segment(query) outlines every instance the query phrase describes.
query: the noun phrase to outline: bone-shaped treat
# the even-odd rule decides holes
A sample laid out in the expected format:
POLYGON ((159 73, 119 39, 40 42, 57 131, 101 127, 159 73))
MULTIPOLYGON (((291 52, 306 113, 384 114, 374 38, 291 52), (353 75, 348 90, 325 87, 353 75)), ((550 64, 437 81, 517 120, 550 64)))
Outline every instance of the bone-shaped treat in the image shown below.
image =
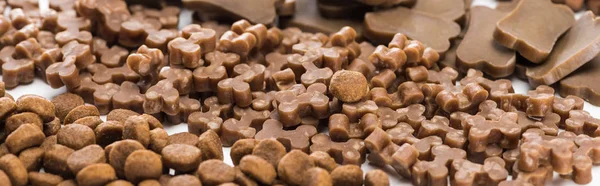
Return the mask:
POLYGON ((381 128, 381 122, 376 114, 371 113, 367 113, 361 117, 360 121, 356 123, 351 123, 346 115, 342 114, 334 114, 329 117, 329 124, 328 128, 331 139, 335 141, 346 141, 353 138, 363 139, 367 136, 374 130, 377 128, 381 128))
POLYGON ((304 91, 295 92, 293 89, 277 92, 276 99, 278 103, 277 110, 279 117, 279 119, 285 127, 295 126, 301 123, 302 118, 306 116, 312 116, 319 119, 323 119, 329 117, 329 98, 325 94, 327 89, 325 85, 318 83, 310 86, 304 91))
POLYGON ((439 116, 435 116, 430 120, 426 120, 422 121, 421 126, 417 133, 417 137, 423 138, 429 136, 434 136, 432 135, 438 136, 444 140, 444 144, 454 148, 463 148, 466 143, 466 139, 464 135, 462 130, 456 129, 449 126, 449 121, 447 118, 439 116))
POLYGON ((396 91, 388 95, 388 91, 384 88, 378 87, 371 89, 369 93, 370 95, 370 99, 372 100, 379 106, 390 107, 388 108, 396 109, 408 106, 412 104, 416 104, 421 103, 424 99, 424 93, 419 86, 414 82, 410 81, 406 81, 399 85, 396 91))
POLYGON ((224 53, 219 51, 215 51, 206 54, 205 57, 206 61, 209 65, 205 67, 200 67, 196 68, 193 72, 194 83, 194 87, 197 92, 217 92, 217 84, 222 80, 226 79, 229 73, 232 73, 234 66, 240 63, 240 56, 236 54, 232 53, 224 53))
POLYGON ((115 93, 119 91, 119 85, 113 83, 99 84, 93 81, 91 75, 82 73, 79 77, 80 77, 81 81, 80 80, 81 85, 72 91, 76 93, 81 96, 87 103, 91 103, 97 107, 101 114, 107 114, 111 108, 112 98, 115 93))
POLYGON ((140 77, 137 73, 132 70, 127 66, 125 66, 110 68, 102 64, 97 63, 86 66, 86 70, 93 74, 92 79, 96 82, 102 84, 110 82, 116 84, 120 84, 125 81, 134 82, 139 81, 140 77))
POLYGON ((217 87, 217 95, 221 103, 232 103, 238 106, 243 107, 247 107, 251 104, 252 98, 251 91, 256 91, 264 89, 264 72, 265 68, 263 65, 257 64, 247 65, 249 64, 239 64, 234 67, 234 71, 233 78, 228 78, 218 82, 217 87))
POLYGON ((469 145, 468 145, 470 152, 483 152, 489 144, 498 144, 503 148, 512 149, 517 147, 519 138, 521 133, 521 127, 517 123, 517 113, 508 113, 503 115, 498 121, 488 120, 481 116, 471 116, 466 118, 464 129, 468 134, 469 145), (491 138, 494 135, 500 136, 491 138))
POLYGON ((589 135, 595 137, 600 135, 600 119, 595 118, 591 116, 589 112, 582 110, 570 110, 569 113, 569 118, 565 122, 565 130, 573 132, 576 134, 584 134, 589 135))
POLYGON ((322 151, 327 153, 334 158, 337 163, 342 164, 353 164, 358 165, 362 164, 365 160, 366 153, 366 149, 363 141, 359 139, 351 139, 346 142, 334 142, 325 134, 321 133, 313 136, 311 139, 312 144, 310 148, 311 153, 318 151, 322 151))
POLYGON ((468 160, 460 159, 454 160, 451 165, 450 168, 451 175, 450 179, 452 185, 490 185, 488 184, 496 185, 505 180, 508 176, 508 172, 505 168, 505 163, 503 159, 498 157, 492 157, 484 160, 483 164, 474 163, 468 160))
POLYGON ((255 139, 260 140, 272 138, 275 138, 285 146, 288 151, 295 149, 304 151, 305 152, 309 152, 310 138, 318 132, 314 126, 306 125, 300 125, 295 129, 291 130, 287 130, 283 129, 283 124, 276 120, 272 119, 268 119, 263 123, 262 130, 255 134, 255 139))
POLYGON ((113 109, 126 109, 135 111, 139 113, 143 113, 143 107, 142 107, 144 100, 144 95, 140 93, 139 87, 133 82, 126 81, 121 84, 119 91, 113 95, 112 103, 113 109))
POLYGON ((192 71, 187 69, 170 68, 162 71, 159 73, 159 77, 161 80, 164 79, 171 82, 180 95, 186 95, 190 93, 192 91, 193 87, 192 71))
POLYGON ((206 131, 211 130, 217 133, 220 133, 222 122, 223 124, 223 116, 224 118, 228 117, 231 109, 231 104, 221 104, 218 102, 218 98, 213 96, 208 98, 204 100, 204 107, 202 110, 206 112, 199 111, 191 113, 188 117, 188 131, 194 134, 201 134, 206 131))
POLYGON ((170 115, 174 115, 179 113, 179 95, 178 90, 174 89, 173 85, 170 81, 166 80, 161 80, 156 84, 151 87, 146 91, 143 106, 144 113, 151 114, 156 114, 162 112, 170 115))
POLYGON ((269 117, 270 113, 269 111, 256 111, 251 108, 246 108, 234 107, 234 114, 235 118, 231 118, 223 122, 221 129, 221 139, 224 146, 231 146, 237 141, 241 139, 250 139, 254 137, 257 131, 269 117))

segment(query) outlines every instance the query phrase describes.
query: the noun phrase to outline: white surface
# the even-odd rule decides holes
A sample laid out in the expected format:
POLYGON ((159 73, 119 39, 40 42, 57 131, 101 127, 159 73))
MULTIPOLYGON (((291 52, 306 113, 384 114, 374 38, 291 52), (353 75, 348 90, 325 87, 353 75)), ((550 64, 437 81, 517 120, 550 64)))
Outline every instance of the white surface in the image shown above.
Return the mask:
MULTIPOLYGON (((40 79, 35 79, 35 81, 28 85, 21 85, 16 88, 6 91, 16 98, 26 94, 36 94, 44 97, 50 99, 57 95, 67 91, 64 87, 60 89, 53 89, 40 79)), ((390 167, 383 169, 389 174, 392 185, 412 185, 409 180, 404 179, 391 169, 390 167)), ((516 93, 526 94, 527 90, 534 89, 525 82, 515 77, 512 77, 513 85, 516 93)), ((187 132, 187 124, 180 124, 176 125, 166 125, 165 128, 169 134, 173 134, 181 132, 187 132)), ((548 182, 547 185, 578 185, 571 181, 559 178, 556 173, 552 182, 548 182)), ((588 111, 595 117, 600 118, 600 108, 592 105, 586 102, 585 105, 584 110, 588 111)), ((600 166, 598 166, 593 168, 593 181, 588 185, 600 185, 600 166)), ((495 0, 474 0, 473 6, 480 5, 495 7, 495 0)), ((190 11, 183 11, 181 17, 183 18, 180 27, 191 22, 190 18, 192 14, 190 11)), ((379 168, 371 165, 367 162, 361 166, 365 173, 370 170, 379 168)), ((233 165, 229 155, 229 148, 224 148, 225 162, 231 165, 233 165)), ((47 3, 45 3, 47 7, 47 3)), ((44 1, 46 0, 39 0, 44 1)))

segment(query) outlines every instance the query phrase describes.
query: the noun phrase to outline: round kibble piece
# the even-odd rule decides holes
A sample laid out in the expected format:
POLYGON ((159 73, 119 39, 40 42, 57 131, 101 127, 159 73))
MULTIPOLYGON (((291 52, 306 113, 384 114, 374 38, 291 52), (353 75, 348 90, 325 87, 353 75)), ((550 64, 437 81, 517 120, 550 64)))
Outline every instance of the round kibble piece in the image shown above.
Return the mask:
POLYGON ((332 77, 329 87, 330 93, 337 98, 343 102, 356 102, 360 100, 367 94, 368 90, 368 83, 366 77, 362 73, 353 71, 344 70, 340 70, 335 73, 332 77))
POLYGON ((40 148, 44 149, 44 151, 47 151, 51 148, 56 144, 57 144, 57 139, 56 135, 52 135, 54 136, 49 136, 45 138, 43 142, 40 146, 40 148))
POLYGON ((200 181, 197 177, 191 175, 187 175, 187 174, 185 175, 180 175, 173 177, 167 182, 167 186, 200 186, 202 185, 200 181))
POLYGON ((6 119, 4 128, 7 133, 11 133, 22 125, 25 124, 32 124, 39 127, 41 129, 43 129, 43 122, 41 118, 36 114, 32 112, 22 112, 24 113, 19 113, 12 115, 6 119))
POLYGON ((88 116, 78 119, 72 123, 84 125, 89 127, 92 129, 94 129, 103 122, 99 116, 88 116))
POLYGON ((235 169, 235 177, 234 182, 241 185, 247 185, 254 186, 258 185, 255 180, 250 178, 240 170, 239 166, 237 166, 233 169, 235 169))
POLYGON ((104 147, 117 141, 122 139, 122 135, 124 127, 123 123, 116 121, 106 121, 97 126, 94 130, 96 137, 96 141, 99 145, 104 147))
POLYGON ((333 171, 338 165, 337 164, 335 161, 335 159, 331 157, 328 153, 321 151, 315 151, 310 154, 311 159, 313 160, 316 166, 324 169, 328 171, 329 172, 333 171))
POLYGON ((266 139, 268 140, 263 140, 258 143, 254 148, 252 154, 253 155, 255 155, 264 159, 275 167, 277 167, 278 164, 281 158, 286 154, 286 150, 284 146, 278 141, 274 139, 266 139))
POLYGON ((242 139, 237 141, 236 141, 230 149, 230 156, 234 165, 238 165, 242 157, 249 154, 252 154, 252 152, 257 143, 257 141, 253 139, 242 139))
POLYGON ((25 149, 30 147, 37 146, 43 143, 45 137, 42 130, 39 127, 32 124, 25 124, 22 125, 9 135, 7 137, 5 142, 6 146, 11 153, 16 154, 25 149))
POLYGON ((78 95, 76 94, 68 93, 64 93, 59 95, 52 98, 51 102, 54 104, 55 108, 56 117, 57 117, 62 121, 70 111, 78 106, 83 105, 85 104, 84 100, 78 95))
POLYGON ((136 150, 127 157, 124 168, 125 177, 133 183, 137 183, 146 179, 159 179, 162 173, 162 164, 161 157, 157 154, 152 151, 146 150, 136 150))
POLYGON ((364 183, 365 186, 388 186, 390 185, 388 176, 385 172, 381 170, 375 169, 376 170, 372 170, 366 173, 364 183))
POLYGON ((56 135, 60 129, 61 127, 61 123, 59 118, 56 118, 50 122, 44 123, 43 124, 43 133, 46 135, 44 136, 49 136, 56 135))
POLYGON ((139 183, 138 186, 161 186, 161 183, 159 181, 150 179, 149 180, 145 180, 139 183))
POLYGON ((150 131, 150 143, 148 148, 158 153, 161 153, 162 149, 166 146, 168 145, 168 134, 164 129, 160 128, 155 128, 150 131))
POLYGON ((149 146, 150 140, 150 129, 148 123, 143 117, 139 116, 130 116, 126 121, 124 125, 123 134, 123 139, 131 139, 135 140, 139 142, 145 147, 149 146))
POLYGON ((303 152, 298 150, 292 150, 284 156, 279 162, 277 168, 277 172, 280 179, 285 182, 292 185, 301 185, 303 178, 303 174, 298 174, 304 172, 311 168, 315 167, 315 164, 309 156, 303 152))
POLYGON ((92 164, 101 163, 106 163, 106 159, 104 151, 104 149, 98 145, 90 145, 74 152, 68 157, 67 162, 68 165, 70 170, 75 174, 76 174, 82 169, 92 164))
POLYGON ((161 122, 155 117, 151 115, 147 114, 142 114, 141 116, 146 119, 150 127, 150 129, 161 128, 163 128, 163 126, 161 122))
POLYGON ((322 168, 316 167, 315 167, 308 169, 304 175, 304 179, 301 185, 304 186, 332 186, 331 176, 330 175, 328 171, 322 168))
POLYGON ((4 171, 0 170, 0 183, 10 183, 11 181, 7 174, 4 171))
POLYGON ((218 134, 211 130, 208 130, 200 135, 198 139, 199 139, 198 146, 202 153, 202 160, 214 159, 223 160, 224 156, 223 157, 223 152, 222 143, 218 134))
POLYGON ((100 114, 98 110, 95 106, 89 105, 80 105, 73 109, 66 115, 63 123, 66 124, 70 124, 81 118, 83 118, 89 116, 100 116, 100 114))
POLYGON ((24 186, 27 184, 28 180, 28 174, 26 168, 16 156, 11 154, 8 154, 1 157, 0 158, 0 170, 1 170, 7 175, 10 180, 10 183, 14 186, 24 186))
POLYGON ((78 186, 76 181, 72 179, 68 179, 70 180, 65 180, 58 184, 57 186, 78 186))
POLYGON ((19 154, 19 158, 28 171, 39 171, 41 167, 42 159, 44 155, 44 149, 43 149, 39 147, 32 147, 34 148, 29 148, 23 151, 19 154))
POLYGON ((220 184, 234 181, 235 177, 235 169, 232 167, 226 164, 222 161, 212 159, 214 160, 208 160, 203 162, 198 166, 197 173, 203 185, 216 185, 220 184))
POLYGON ((47 172, 60 175, 64 177, 68 176, 72 176, 72 174, 68 167, 67 159, 74 151, 74 150, 62 145, 56 144, 51 147, 44 153, 43 164, 44 170, 47 172))
POLYGON ((58 144, 64 145, 73 149, 77 150, 89 145, 96 143, 96 138, 95 134, 93 130, 87 126, 78 124, 69 124, 71 125, 66 125, 58 132, 57 136, 57 140, 58 144))
POLYGON ((114 109, 107 114, 106 120, 109 121, 118 121, 123 123, 131 116, 136 116, 140 115, 140 114, 134 111, 126 109, 114 109))
POLYGON ((52 174, 48 173, 33 172, 29 172, 28 175, 29 182, 31 185, 38 186, 47 186, 56 185, 63 181, 63 178, 57 175, 52 174))
POLYGON ((126 160, 131 153, 137 150, 144 150, 145 148, 138 142, 134 140, 123 140, 112 144, 104 149, 108 152, 108 157, 109 163, 115 170, 115 171, 119 177, 125 177, 124 170, 124 165, 125 167, 126 160))
POLYGON ((363 173, 360 167, 356 165, 343 165, 338 167, 331 172, 331 176, 333 184, 334 185, 360 186, 363 184, 363 173))
POLYGON ((24 95, 19 98, 16 102, 17 110, 17 112, 32 112, 37 114, 44 122, 48 122, 52 121, 55 117, 55 109, 54 104, 46 99, 40 96, 34 95, 24 95))
POLYGON ((80 170, 76 175, 76 179, 79 185, 96 186, 101 186, 106 184, 112 181, 117 179, 116 173, 112 166, 108 164, 104 163, 100 163, 96 164, 92 164, 80 170))
POLYGON ((253 155, 247 155, 242 158, 239 165, 241 171, 247 175, 260 182, 264 184, 270 185, 275 179, 277 175, 274 168, 272 164, 261 158, 257 156, 253 155))
POLYGON ((113 181, 105 185, 106 186, 135 186, 132 183, 124 180, 116 180, 114 181, 113 181))
POLYGON ((172 144, 167 146, 162 149, 161 154, 163 158, 165 166, 181 172, 187 172, 192 171, 197 168, 202 160, 201 154, 201 150, 194 146, 183 144, 172 144))
POLYGON ((17 108, 16 104, 14 100, 6 97, 1 97, 0 100, 0 118, 4 119, 7 116, 15 111, 17 108))
POLYGON ((194 146, 197 146, 198 140, 198 136, 188 132, 180 132, 182 133, 177 133, 169 136, 168 140, 169 142, 169 144, 186 144, 194 146))

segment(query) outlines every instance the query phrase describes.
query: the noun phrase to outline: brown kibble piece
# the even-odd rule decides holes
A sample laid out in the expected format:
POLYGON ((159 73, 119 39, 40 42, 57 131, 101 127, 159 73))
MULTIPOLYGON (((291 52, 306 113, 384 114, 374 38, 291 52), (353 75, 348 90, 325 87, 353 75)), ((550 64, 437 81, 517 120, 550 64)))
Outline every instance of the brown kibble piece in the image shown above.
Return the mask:
POLYGON ((217 133, 214 132, 209 130, 201 134, 198 139, 198 144, 197 146, 201 151, 202 156, 201 160, 203 161, 211 159, 223 160, 224 156, 223 155, 223 150, 221 141, 217 133))
POLYGON ((335 142, 331 141, 330 137, 324 134, 320 134, 314 135, 311 139, 312 144, 310 148, 311 152, 322 151, 326 152, 332 156, 336 161, 337 163, 346 165, 347 164, 354 164, 358 165, 363 163, 365 159, 366 148, 363 141, 359 139, 351 139, 346 142, 335 142))
POLYGON ((148 89, 148 90, 145 94, 145 99, 143 104, 144 112, 148 114, 153 114, 160 113, 161 111, 167 114, 174 115, 179 113, 179 95, 178 90, 174 89, 173 85, 170 81, 166 80, 162 80, 157 83, 148 89))
POLYGON ((308 155, 301 151, 297 150, 293 150, 282 157, 280 162, 277 167, 277 172, 280 179, 288 184, 299 185, 303 182, 303 175, 298 173, 304 172, 316 166, 312 160, 308 155))
POLYGON ((263 123, 263 129, 255 135, 255 139, 260 140, 271 138, 275 138, 285 146, 288 151, 294 149, 301 150, 308 153, 310 144, 309 141, 310 138, 318 132, 314 126, 306 125, 299 125, 296 129, 292 130, 284 130, 282 123, 278 121, 273 119, 269 119, 263 123))
POLYGON ((498 21, 494 36, 495 41, 508 48, 514 49, 531 62, 539 63, 546 59, 552 50, 558 38, 574 24, 574 13, 567 6, 554 4, 550 1, 522 0, 510 14, 498 21), (540 28, 554 28, 542 34, 538 32, 540 28), (529 17, 533 19, 526 21, 518 21, 523 17, 529 17))
POLYGON ((37 171, 41 169, 42 163, 42 159, 44 155, 45 151, 45 149, 38 147, 32 147, 34 148, 29 148, 24 150, 20 153, 19 154, 19 159, 29 172, 33 171, 37 171))
POLYGON ((565 130, 572 132, 576 134, 585 134, 593 137, 600 136, 600 119, 595 118, 591 116, 589 112, 582 110, 573 110, 569 112, 569 118, 565 122, 565 130))
POLYGON ((200 181, 197 177, 190 175, 177 175, 179 176, 175 176, 170 179, 169 180, 166 185, 169 186, 200 186, 202 185, 200 181))
POLYGON ((84 105, 84 100, 79 96, 75 94, 69 93, 64 93, 54 97, 51 101, 54 104, 55 108, 56 117, 58 117, 62 122, 69 112, 78 106, 83 105, 84 105))
POLYGON ((192 171, 197 168, 202 160, 202 155, 201 150, 194 146, 183 144, 171 144, 164 147, 161 152, 162 158, 164 160, 164 164, 167 168, 171 168, 177 171, 182 172, 188 172, 192 171))
POLYGON ((168 145, 168 134, 164 129, 160 128, 155 128, 150 131, 150 143, 148 147, 150 149, 157 153, 160 153, 164 147, 168 145))
POLYGON ((59 132, 58 131, 57 138, 58 144, 64 145, 75 150, 78 150, 89 145, 95 144, 96 142, 94 130, 87 126, 79 124, 71 124, 63 126, 59 132))
POLYGON ((560 81, 560 95, 564 97, 571 95, 578 96, 589 102, 594 105, 600 105, 600 87, 598 87, 596 82, 599 73, 598 72, 600 68, 600 58, 596 57, 573 73, 567 77, 560 81))
POLYGON ((374 170, 368 171, 365 176, 364 183, 365 186, 388 186, 390 185, 389 181, 388 174, 381 170, 376 169, 374 170))
POLYGON ((44 154, 43 165, 44 171, 50 173, 60 175, 64 177, 69 177, 73 175, 68 166, 67 160, 70 155, 75 151, 63 145, 56 144, 48 148, 44 154))
POLYGON ((333 186, 332 182, 331 177, 328 171, 324 169, 318 167, 314 167, 309 169, 304 173, 304 177, 301 186, 333 186))
POLYGON ((338 167, 331 172, 331 177, 333 185, 344 185, 355 186, 359 186, 363 184, 363 172, 358 165, 343 165, 338 167))
POLYGON ((100 112, 99 111, 95 106, 89 105, 80 105, 71 110, 65 117, 64 120, 64 124, 70 124, 79 119, 84 117, 91 116, 100 116, 100 112))
POLYGON ((573 26, 562 36, 560 38, 543 64, 534 67, 528 68, 526 74, 528 77, 529 82, 532 86, 541 85, 551 85, 563 78, 594 58, 599 52, 594 45, 600 41, 600 34, 594 31, 600 29, 600 19, 596 19, 594 14, 590 12, 587 12, 577 20, 573 26))
POLYGON ((472 152, 483 152, 488 145, 494 143, 499 145, 503 148, 510 148, 508 149, 516 148, 518 144, 518 140, 521 133, 521 127, 517 123, 517 113, 508 113, 503 115, 496 121, 491 120, 487 120, 481 116, 470 116, 465 119, 466 126, 465 130, 469 129, 468 135, 469 145, 469 150, 472 152), (492 131, 501 137, 494 137, 495 139, 490 138, 492 131), (497 143, 501 141, 503 143, 497 143))
POLYGON ((277 175, 274 166, 262 158, 254 155, 249 155, 243 157, 240 161, 239 168, 240 166, 240 170, 250 177, 256 180, 261 183, 266 184, 271 184, 275 179, 277 175))
POLYGON ((150 127, 147 120, 144 117, 140 116, 131 116, 129 117, 128 117, 124 124, 123 133, 123 139, 132 139, 137 141, 141 143, 144 147, 148 147, 150 143, 150 127))
POLYGON ((257 143, 254 147, 251 154, 259 157, 265 160, 275 167, 277 167, 281 159, 286 153, 287 152, 285 148, 281 143, 274 139, 266 139, 257 143))
POLYGON ((106 119, 108 121, 117 121, 123 123, 125 123, 127 119, 131 116, 136 116, 140 115, 140 114, 131 110, 123 109, 115 109, 113 110, 112 110, 107 114, 106 119))
POLYGON ((432 148, 432 152, 433 161, 420 161, 414 164, 412 168, 412 172, 413 184, 418 185, 433 185, 440 184, 445 185, 447 184, 448 168, 448 164, 453 161, 466 158, 466 153, 464 150, 456 148, 451 148, 442 144, 441 146, 436 146, 432 148))
MULTIPOLYGON (((115 170, 115 171, 119 177, 125 177, 124 169, 126 161, 130 154, 137 150, 141 150, 145 149, 143 145, 138 142, 134 140, 122 140, 111 144, 112 148, 108 152, 108 157, 109 163, 115 170)), ((146 155, 146 152, 142 152, 141 155, 146 155)), ((140 168, 139 170, 132 170, 134 171, 145 170, 140 168)), ((160 163, 160 158, 158 158, 158 159, 160 163)), ((162 170, 162 165, 161 168, 162 170)))
POLYGON ((198 142, 198 136, 197 136, 194 134, 187 132, 182 132, 174 134, 173 134, 168 137, 168 144, 187 144, 192 146, 196 146, 198 142))
POLYGON ((52 174, 48 173, 33 172, 29 172, 28 175, 29 182, 30 184, 35 186, 52 185, 56 185, 63 181, 63 178, 57 175, 52 174))
POLYGON ((232 145, 232 146, 230 150, 230 158, 231 158, 234 165, 238 165, 242 157, 247 155, 252 154, 254 148, 258 143, 259 142, 253 139, 242 139, 237 141, 232 145))
POLYGON ((227 164, 220 160, 214 160, 210 160, 204 161, 199 165, 197 170, 197 174, 202 182, 203 185, 216 185, 220 184, 234 181, 235 177, 235 169, 227 164))
POLYGON ((98 163, 106 163, 106 159, 104 149, 98 145, 90 145, 83 148, 73 152, 67 159, 67 163, 70 169, 74 174, 78 174, 81 170, 90 165, 98 163))
POLYGON ((242 19, 246 19, 253 23, 259 23, 263 24, 268 25, 272 24, 275 20, 276 16, 275 3, 273 0, 261 0, 250 3, 241 3, 236 1, 228 0, 187 0, 183 2, 185 7, 187 7, 193 10, 206 11, 214 12, 216 7, 222 16, 226 16, 235 20, 242 19), (259 13, 253 10, 264 10, 259 13))
POLYGON ((365 77, 361 73, 352 71, 347 71, 343 70, 335 73, 332 78, 329 88, 330 91, 335 97, 344 102, 355 102, 360 100, 367 94, 368 90, 368 83, 365 77))
POLYGON ((131 182, 123 180, 116 180, 111 182, 107 184, 105 185, 107 186, 133 186, 135 185, 131 183, 131 182))
POLYGON ((105 147, 112 143, 116 141, 122 140, 122 136, 124 125, 123 127, 123 123, 115 121, 108 121, 102 123, 95 128, 94 132, 96 136, 96 143, 104 147, 105 147))
POLYGON ((44 140, 45 136, 39 127, 32 124, 23 124, 13 132, 7 136, 5 142, 6 146, 11 153, 16 154, 27 148, 40 145, 44 140))
POLYGON ((38 114, 39 117, 45 122, 49 122, 55 119, 55 108, 53 104, 51 102, 44 98, 40 96, 34 95, 25 95, 18 98, 16 102, 17 110, 17 112, 32 112, 38 114))
POLYGON ((41 119, 37 114, 30 112, 21 112, 23 113, 14 114, 5 119, 5 124, 4 129, 6 133, 11 133, 17 129, 19 127, 24 124, 31 124, 41 129, 43 128, 43 124, 41 119))
POLYGON ((330 172, 334 170, 338 165, 335 161, 328 153, 321 151, 315 151, 317 152, 313 152, 309 155, 311 159, 312 159, 316 166, 326 170, 326 171, 330 172))
POLYGON ((270 116, 270 111, 256 111, 251 108, 246 108, 234 107, 234 114, 239 118, 233 118, 226 120, 223 124, 221 131, 221 139, 224 146, 231 146, 236 141, 240 139, 250 138, 254 137, 257 128, 263 124, 266 119, 270 116))
POLYGON ((124 170, 125 176, 130 182, 137 183, 146 179, 158 179, 162 173, 163 165, 161 161, 161 157, 157 154, 152 151, 146 150, 136 150, 131 153, 127 158, 124 165, 124 170))
POLYGON ((11 154, 8 154, 1 157, 0 158, 0 168, 10 180, 10 183, 15 186, 24 186, 27 184, 28 180, 28 176, 26 168, 25 168, 21 162, 16 156, 11 154))
POLYGON ((117 179, 115 171, 109 164, 103 163, 98 163, 87 166, 77 173, 76 178, 78 184, 81 185, 98 186, 107 184, 112 181, 117 179))
POLYGON ((232 104, 220 104, 217 97, 214 96, 204 99, 204 106, 203 110, 206 110, 206 112, 199 111, 191 113, 188 117, 188 131, 194 134, 201 134, 206 131, 211 130, 217 133, 220 133, 221 127, 223 120, 222 116, 227 116, 230 111, 232 104))
POLYGON ((451 184, 458 185, 465 185, 492 184, 496 185, 500 182, 505 180, 508 176, 508 171, 504 167, 504 160, 498 157, 486 158, 483 164, 479 164, 473 163, 468 160, 458 159, 453 161, 450 166, 451 178, 451 184))

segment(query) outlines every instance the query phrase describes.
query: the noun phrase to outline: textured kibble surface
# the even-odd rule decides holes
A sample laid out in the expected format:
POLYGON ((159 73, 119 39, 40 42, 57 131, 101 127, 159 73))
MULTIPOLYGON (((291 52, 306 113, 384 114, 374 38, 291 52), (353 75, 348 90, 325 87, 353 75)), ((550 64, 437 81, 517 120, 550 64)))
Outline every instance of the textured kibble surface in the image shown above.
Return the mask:
POLYGON ((600 106, 600 49, 600 20, 595 14, 600 12, 600 0, 528 0, 497 2, 495 7, 485 7, 491 3, 481 0, 251 0, 39 0, 0 0, 0 91, 0 185, 119 186, 250 186, 267 185, 334 186, 441 185, 529 185, 562 184, 599 185, 595 166, 600 158, 600 121, 596 107, 584 103, 600 106), (527 83, 510 78, 513 74, 527 83))

